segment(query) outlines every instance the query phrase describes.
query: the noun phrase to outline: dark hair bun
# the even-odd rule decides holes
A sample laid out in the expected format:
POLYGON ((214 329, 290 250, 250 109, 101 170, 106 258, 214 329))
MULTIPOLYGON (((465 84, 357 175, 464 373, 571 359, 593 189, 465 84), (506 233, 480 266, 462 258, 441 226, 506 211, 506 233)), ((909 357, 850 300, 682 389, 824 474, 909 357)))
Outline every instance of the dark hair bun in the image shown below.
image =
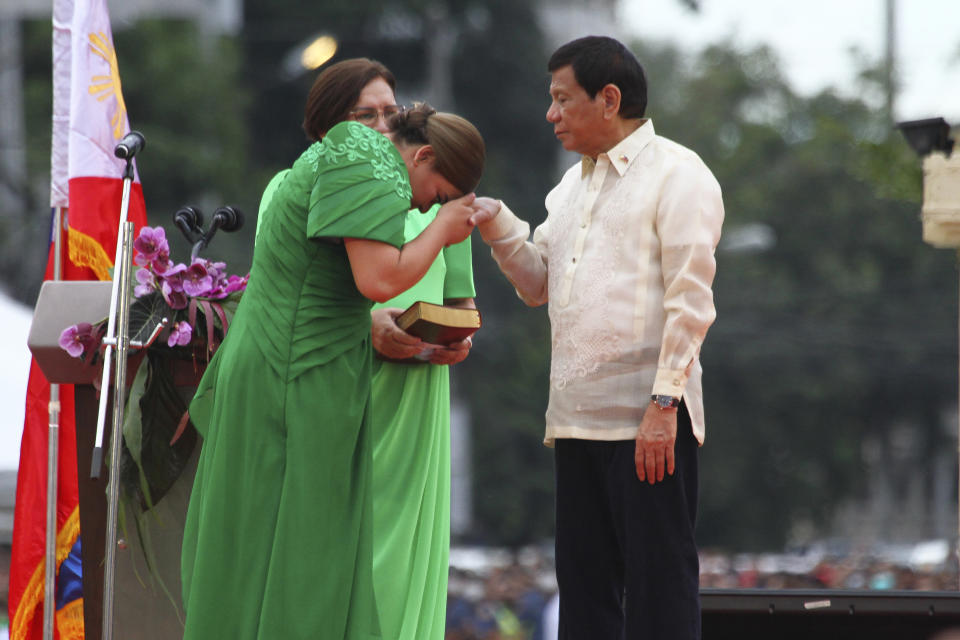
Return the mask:
POLYGON ((390 128, 395 134, 396 139, 407 144, 429 144, 427 132, 427 124, 429 117, 438 112, 427 103, 415 103, 413 107, 406 109, 392 118, 390 122, 390 128))
POLYGON ((485 146, 481 135, 471 123, 459 116, 444 112, 438 112, 426 103, 419 103, 390 119, 390 126, 395 142, 405 145, 429 145, 434 149, 435 169, 462 193, 467 193, 475 189, 481 177, 485 160, 485 146))

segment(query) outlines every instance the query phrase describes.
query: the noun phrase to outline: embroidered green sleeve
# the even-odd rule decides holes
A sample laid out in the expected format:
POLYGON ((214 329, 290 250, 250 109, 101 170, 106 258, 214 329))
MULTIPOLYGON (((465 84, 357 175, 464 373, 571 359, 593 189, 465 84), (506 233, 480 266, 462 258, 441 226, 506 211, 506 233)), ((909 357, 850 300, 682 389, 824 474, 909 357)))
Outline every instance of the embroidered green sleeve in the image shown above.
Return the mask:
POLYGON ((321 143, 316 143, 307 150, 305 157, 315 173, 319 170, 321 161, 331 165, 349 163, 368 162, 372 168, 372 177, 391 184, 399 197, 410 200, 412 193, 403 161, 392 142, 381 134, 361 124, 352 121, 339 124, 332 128, 321 143))

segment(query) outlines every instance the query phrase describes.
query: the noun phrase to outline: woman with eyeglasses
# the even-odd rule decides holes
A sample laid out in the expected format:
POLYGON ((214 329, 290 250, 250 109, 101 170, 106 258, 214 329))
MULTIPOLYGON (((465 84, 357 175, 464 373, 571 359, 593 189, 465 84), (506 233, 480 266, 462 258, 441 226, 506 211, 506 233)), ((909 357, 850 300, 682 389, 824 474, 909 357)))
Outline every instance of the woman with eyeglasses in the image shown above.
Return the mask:
MULTIPOLYGON (((374 305, 372 316, 372 342, 378 357, 374 362, 372 414, 373 440, 374 578, 384 637, 399 640, 439 640, 444 638, 450 538, 450 400, 449 366, 465 359, 472 345, 471 339, 429 353, 419 365, 409 363, 426 348, 420 339, 401 331, 394 319, 415 300, 473 308, 475 295, 470 237, 443 249, 419 283, 388 302, 374 305)), ((311 139, 321 139, 327 130, 342 120, 353 120, 386 134, 390 120, 404 109, 396 104, 394 75, 379 62, 359 57, 338 62, 319 74, 309 95, 304 128, 311 139)), ((416 238, 438 214, 436 206, 425 214, 413 209, 405 218, 405 240, 416 238)), ((263 196, 261 211, 284 176, 275 177, 263 196)))
MULTIPOLYGON (((473 193, 482 172, 485 155, 482 137, 467 120, 420 105, 393 116, 387 137, 351 119, 325 129, 275 185, 265 209, 248 286, 225 339, 207 369, 190 406, 190 416, 204 440, 185 527, 182 561, 183 596, 186 612, 184 639, 363 638, 397 636, 381 628, 373 580, 373 542, 371 384, 373 366, 370 313, 372 301, 386 301, 421 280, 445 246, 463 241, 470 234, 473 193), (437 200, 446 202, 416 239, 405 239, 405 223, 410 207, 427 212, 437 200)), ((324 120, 308 99, 307 132, 319 132, 324 120)))

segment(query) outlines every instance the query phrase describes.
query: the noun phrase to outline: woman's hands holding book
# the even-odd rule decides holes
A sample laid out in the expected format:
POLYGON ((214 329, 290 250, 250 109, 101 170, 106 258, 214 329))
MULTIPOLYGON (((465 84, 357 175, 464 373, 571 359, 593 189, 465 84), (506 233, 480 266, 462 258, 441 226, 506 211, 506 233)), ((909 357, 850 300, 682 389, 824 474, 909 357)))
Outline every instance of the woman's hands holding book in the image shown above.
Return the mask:
MULTIPOLYGON (((390 360, 401 361, 409 361, 414 358, 424 362, 440 365, 452 365, 461 362, 468 356, 473 344, 472 337, 468 336, 462 340, 445 344, 433 344, 403 329, 396 320, 408 310, 391 307, 374 309, 371 313, 372 328, 371 333, 373 349, 381 356, 390 360)), ((475 303, 472 298, 445 299, 445 307, 460 307, 468 309, 476 309, 475 303)), ((409 328, 411 318, 406 318, 406 323, 402 325, 409 328)))
POLYGON ((444 365, 451 365, 456 364, 462 361, 467 357, 472 346, 472 338, 468 337, 462 341, 455 342, 445 346, 434 346, 429 355, 428 361, 433 364, 444 365))
POLYGON ((400 308, 386 307, 371 311, 372 329, 372 346, 380 354, 390 359, 401 360, 414 357, 428 346, 421 339, 405 332, 396 325, 396 318, 405 310, 400 308))
MULTIPOLYGON (((429 353, 428 361, 433 364, 444 365, 453 365, 462 361, 468 356, 473 344, 473 340, 471 336, 467 336, 464 340, 450 343, 445 346, 425 344, 434 348, 429 353)), ((476 305, 473 298, 457 298, 453 299, 444 299, 445 306, 475 309, 476 305)))
POLYGON ((467 357, 472 346, 472 338, 468 337, 464 340, 444 346, 427 343, 399 328, 396 323, 396 318, 405 310, 398 308, 385 307, 371 311, 372 329, 372 343, 375 350, 381 355, 392 360, 405 360, 419 356, 429 363, 441 365, 451 365, 459 363, 467 357))

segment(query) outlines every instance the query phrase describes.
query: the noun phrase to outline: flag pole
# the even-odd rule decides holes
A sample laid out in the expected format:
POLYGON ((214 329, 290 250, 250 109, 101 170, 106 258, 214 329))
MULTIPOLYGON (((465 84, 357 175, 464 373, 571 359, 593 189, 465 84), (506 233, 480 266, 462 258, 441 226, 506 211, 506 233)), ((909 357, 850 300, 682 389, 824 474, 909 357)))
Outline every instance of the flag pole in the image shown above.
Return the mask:
MULTIPOLYGON (((44 598, 43 636, 44 640, 53 640, 54 634, 56 555, 58 487, 59 431, 60 411, 59 384, 50 384, 48 435, 47 481, 44 598)), ((62 224, 63 210, 58 205, 54 210, 53 222, 54 240, 53 280, 60 280, 62 275, 61 255, 62 241, 62 224)))

